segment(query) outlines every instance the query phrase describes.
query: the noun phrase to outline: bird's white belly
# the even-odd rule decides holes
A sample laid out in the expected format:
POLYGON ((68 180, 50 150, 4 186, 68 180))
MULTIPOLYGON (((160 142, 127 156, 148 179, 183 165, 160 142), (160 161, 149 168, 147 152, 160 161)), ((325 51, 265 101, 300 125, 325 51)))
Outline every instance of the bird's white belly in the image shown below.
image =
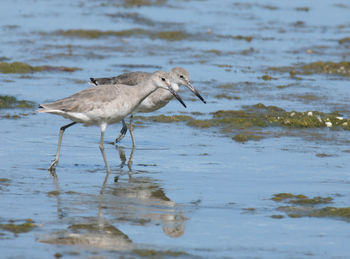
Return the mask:
POLYGON ((99 125, 103 123, 114 124, 119 122, 125 117, 130 114, 130 111, 137 105, 126 103, 120 103, 116 105, 112 102, 107 104, 103 107, 82 113, 78 112, 69 112, 63 115, 65 117, 77 122, 82 123, 86 125, 99 125))
MULTIPOLYGON (((156 91, 151 94, 141 102, 133 112, 134 113, 147 113, 155 111, 165 106, 173 97, 173 96, 170 91, 163 89, 157 89, 156 91)), ((179 86, 176 84, 172 84, 173 89, 177 92, 179 90, 179 86)))

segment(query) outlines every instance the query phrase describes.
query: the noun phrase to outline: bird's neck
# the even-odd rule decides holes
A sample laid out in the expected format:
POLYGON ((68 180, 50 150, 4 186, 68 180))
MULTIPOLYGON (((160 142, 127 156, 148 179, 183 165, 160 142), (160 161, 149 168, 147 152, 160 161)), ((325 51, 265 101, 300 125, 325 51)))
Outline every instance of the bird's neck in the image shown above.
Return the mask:
POLYGON ((156 91, 159 87, 155 85, 151 82, 147 82, 147 83, 141 86, 135 86, 136 92, 137 90, 137 95, 141 97, 140 101, 139 99, 139 104, 151 94, 156 91))
POLYGON ((179 84, 175 83, 171 83, 171 85, 175 92, 178 92, 179 90, 179 84))

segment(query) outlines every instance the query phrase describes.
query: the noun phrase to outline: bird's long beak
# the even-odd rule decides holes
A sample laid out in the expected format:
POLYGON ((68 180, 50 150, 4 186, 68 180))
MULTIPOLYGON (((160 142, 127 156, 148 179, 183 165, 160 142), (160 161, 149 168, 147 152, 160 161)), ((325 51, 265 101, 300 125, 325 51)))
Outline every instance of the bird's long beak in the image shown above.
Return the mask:
POLYGON ((182 99, 181 98, 172 87, 169 81, 167 85, 169 90, 180 103, 186 108, 186 106, 182 99))
POLYGON ((204 99, 199 93, 192 85, 190 82, 191 81, 186 80, 187 85, 186 83, 185 86, 191 90, 203 103, 207 103, 206 102, 204 99))

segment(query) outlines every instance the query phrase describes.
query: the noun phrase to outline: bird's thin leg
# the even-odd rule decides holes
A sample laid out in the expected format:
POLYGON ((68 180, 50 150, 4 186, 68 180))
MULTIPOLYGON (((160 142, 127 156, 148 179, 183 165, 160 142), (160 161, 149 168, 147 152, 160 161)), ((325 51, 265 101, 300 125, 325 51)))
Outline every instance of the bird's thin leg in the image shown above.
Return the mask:
POLYGON ((107 125, 102 125, 101 128, 101 138, 99 147, 103 157, 108 174, 110 172, 110 168, 108 164, 104 150, 104 142, 103 144, 104 138, 104 132, 106 128, 107 125))
POLYGON ((120 135, 116 138, 115 142, 117 143, 121 141, 124 137, 126 134, 128 129, 124 119, 122 121, 123 126, 121 130, 120 131, 120 135))
POLYGON ((62 140, 63 134, 66 128, 67 129, 77 123, 75 122, 73 122, 71 123, 61 127, 60 129, 57 150, 55 159, 52 161, 51 165, 48 170, 51 172, 53 172, 55 169, 58 163, 59 159, 60 152, 62 140))
POLYGON ((130 119, 129 127, 128 127, 132 141, 132 147, 135 148, 136 146, 136 144, 133 132, 133 128, 132 124, 133 114, 132 116, 131 114, 130 119))

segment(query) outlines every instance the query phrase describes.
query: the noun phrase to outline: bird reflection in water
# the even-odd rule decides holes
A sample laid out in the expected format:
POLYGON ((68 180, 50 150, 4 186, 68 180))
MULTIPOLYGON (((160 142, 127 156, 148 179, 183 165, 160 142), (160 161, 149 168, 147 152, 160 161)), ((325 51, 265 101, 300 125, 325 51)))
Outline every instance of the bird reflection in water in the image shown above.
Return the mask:
POLYGON ((121 161, 121 171, 126 164, 128 168, 128 176, 126 181, 120 178, 115 178, 115 185, 109 185, 106 194, 106 198, 102 200, 117 220, 124 222, 128 222, 139 225, 156 224, 161 225, 164 233, 170 237, 179 237, 183 235, 185 231, 185 223, 186 219, 182 208, 169 198, 166 195, 164 191, 157 182, 157 180, 146 176, 138 176, 146 173, 143 171, 133 171, 132 166, 135 149, 132 149, 128 161, 126 159, 125 151, 122 147, 117 147, 121 161))
POLYGON ((89 194, 77 194, 69 196, 74 200, 66 202, 62 199, 58 179, 56 174, 52 173, 56 188, 57 210, 58 223, 65 227, 63 230, 52 233, 40 239, 39 242, 54 244, 74 245, 86 247, 113 250, 130 250, 135 248, 135 245, 126 233, 121 232, 116 226, 120 226, 124 224, 142 226, 161 225, 163 231, 167 236, 176 238, 184 235, 186 218, 182 208, 167 197, 164 191, 159 185, 156 180, 150 177, 139 175, 145 175, 148 171, 133 171, 132 167, 135 150, 133 147, 127 162, 124 148, 117 147, 121 161, 119 172, 119 177, 114 177, 114 182, 110 181, 110 172, 107 171, 104 181, 98 194, 97 195, 89 194), (93 217, 86 217, 86 214, 80 215, 78 211, 88 211, 90 212, 97 208, 97 216, 93 217), (127 164, 127 172, 124 170, 127 164), (67 229, 67 221, 69 225, 67 229))

